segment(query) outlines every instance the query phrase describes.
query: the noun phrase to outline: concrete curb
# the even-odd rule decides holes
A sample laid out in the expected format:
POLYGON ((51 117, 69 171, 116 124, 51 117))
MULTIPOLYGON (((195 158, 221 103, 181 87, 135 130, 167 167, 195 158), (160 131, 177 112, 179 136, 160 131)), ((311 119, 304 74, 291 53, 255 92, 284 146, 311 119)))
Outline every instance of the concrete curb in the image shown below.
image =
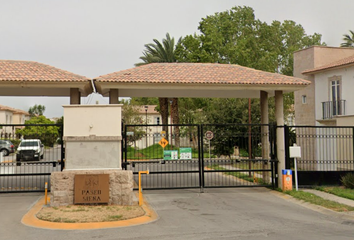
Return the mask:
POLYGON ((81 223, 60 223, 44 221, 37 218, 36 215, 42 208, 45 201, 44 197, 35 203, 33 207, 25 214, 21 221, 24 225, 37 228, 61 230, 83 230, 96 229, 113 228, 126 227, 144 224, 156 221, 158 218, 158 216, 154 210, 147 204, 145 200, 142 207, 145 212, 144 216, 132 219, 124 220, 120 221, 106 222, 81 223))

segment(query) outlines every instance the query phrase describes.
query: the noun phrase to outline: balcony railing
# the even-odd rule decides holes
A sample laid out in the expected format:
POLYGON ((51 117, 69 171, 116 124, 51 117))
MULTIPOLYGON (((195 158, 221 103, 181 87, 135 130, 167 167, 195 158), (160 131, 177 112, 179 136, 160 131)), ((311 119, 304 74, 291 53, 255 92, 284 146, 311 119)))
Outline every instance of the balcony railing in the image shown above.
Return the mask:
POLYGON ((322 102, 322 119, 331 119, 336 116, 340 115, 344 115, 346 114, 345 111, 346 107, 345 104, 345 100, 339 100, 337 101, 332 101, 322 102))

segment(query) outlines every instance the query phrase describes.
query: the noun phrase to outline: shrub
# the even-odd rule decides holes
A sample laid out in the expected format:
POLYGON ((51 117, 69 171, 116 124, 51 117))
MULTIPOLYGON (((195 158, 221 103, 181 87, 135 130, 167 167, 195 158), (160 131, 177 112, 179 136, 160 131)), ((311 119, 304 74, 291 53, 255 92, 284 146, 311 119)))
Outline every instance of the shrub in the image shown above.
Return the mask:
POLYGON ((354 189, 354 175, 353 173, 349 173, 341 177, 341 181, 346 188, 354 189))

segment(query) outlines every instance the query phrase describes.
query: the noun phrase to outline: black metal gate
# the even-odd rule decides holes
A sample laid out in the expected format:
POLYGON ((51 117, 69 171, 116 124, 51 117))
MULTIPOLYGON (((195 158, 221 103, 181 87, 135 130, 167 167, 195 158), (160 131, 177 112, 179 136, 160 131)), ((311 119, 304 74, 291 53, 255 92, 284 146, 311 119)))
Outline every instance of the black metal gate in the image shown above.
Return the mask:
POLYGON ((211 188, 222 187, 246 187, 275 186, 275 152, 274 145, 275 127, 271 125, 210 124, 206 125, 125 125, 123 135, 123 168, 133 171, 136 184, 138 181, 138 175, 139 171, 149 170, 149 175, 141 175, 143 189, 211 188))
POLYGON ((62 171, 64 167, 64 151, 62 138, 63 134, 63 124, 33 124, 21 125, 15 124, 11 125, 2 124, 0 127, 0 141, 10 147, 10 151, 4 151, 1 157, 0 168, 0 193, 21 192, 41 192, 45 191, 45 183, 48 182, 48 190, 50 190, 50 176, 52 172, 62 171), (44 145, 43 158, 34 159, 25 161, 16 159, 16 150, 22 138, 29 139, 40 139, 44 145))

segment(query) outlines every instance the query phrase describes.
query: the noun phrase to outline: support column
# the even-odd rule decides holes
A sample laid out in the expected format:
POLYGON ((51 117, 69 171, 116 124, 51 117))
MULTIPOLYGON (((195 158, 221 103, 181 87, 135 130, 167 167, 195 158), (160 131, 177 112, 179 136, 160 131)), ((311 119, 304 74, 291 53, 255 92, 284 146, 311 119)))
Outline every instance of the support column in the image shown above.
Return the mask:
POLYGON ((109 94, 109 104, 118 104, 119 102, 119 90, 117 89, 110 89, 109 94))
MULTIPOLYGON (((282 169, 285 169, 285 157, 284 136, 284 129, 282 128, 277 128, 276 132, 277 136, 276 135, 277 140, 276 145, 277 143, 277 157, 279 161, 278 168, 278 185, 281 189, 283 183, 282 182, 282 169)), ((283 101, 283 91, 275 91, 275 115, 277 126, 283 126, 284 124, 283 101)))
POLYGON ((80 94, 79 88, 70 88, 70 105, 79 104, 81 104, 81 92, 80 94))
MULTIPOLYGON (((261 124, 269 124, 268 102, 268 93, 264 91, 260 91, 260 95, 261 115, 261 124)), ((262 126, 261 129, 262 152, 262 159, 269 159, 269 126, 262 126)), ((263 180, 268 183, 269 181, 269 174, 266 173, 268 172, 263 172, 263 180)), ((267 168, 266 162, 264 162, 263 166, 263 170, 267 168)))

